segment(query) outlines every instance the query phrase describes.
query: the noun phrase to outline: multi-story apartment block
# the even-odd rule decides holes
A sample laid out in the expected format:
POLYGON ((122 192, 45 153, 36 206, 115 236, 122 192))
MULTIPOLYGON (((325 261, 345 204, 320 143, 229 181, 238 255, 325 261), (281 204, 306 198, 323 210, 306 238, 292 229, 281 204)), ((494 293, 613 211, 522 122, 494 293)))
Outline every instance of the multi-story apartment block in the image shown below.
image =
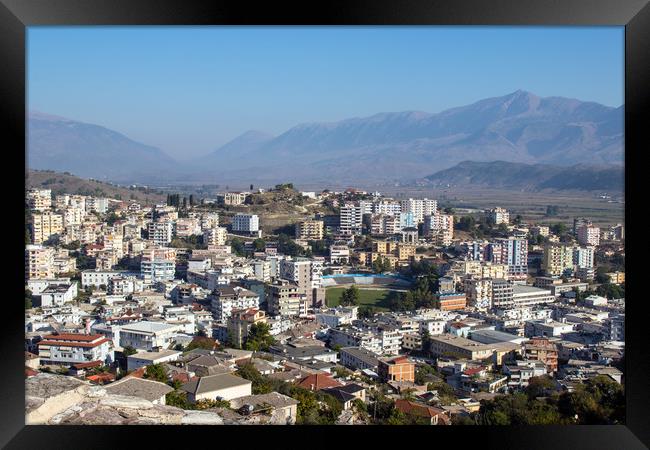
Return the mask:
POLYGON ((353 327, 349 327, 347 328, 332 328, 328 330, 329 342, 330 346, 353 347, 360 347, 376 354, 383 354, 382 341, 381 337, 376 333, 370 330, 364 330, 353 327))
POLYGON ((151 260, 141 260, 141 275, 145 281, 148 283, 164 281, 172 281, 175 277, 175 260, 159 259, 155 259, 151 260))
POLYGON ((25 265, 26 271, 25 276, 26 280, 33 279, 49 279, 54 277, 54 264, 55 250, 49 247, 45 247, 41 245, 26 245, 25 250, 25 265))
POLYGON ((202 230, 213 228, 219 226, 219 217, 218 213, 203 213, 200 218, 200 226, 202 230))
POLYGON ((352 347, 344 347, 340 349, 340 363, 345 367, 354 370, 362 370, 369 369, 367 370, 377 371, 379 361, 378 359, 379 355, 363 347, 358 347, 354 346, 352 347))
POLYGON ((126 296, 134 293, 141 292, 144 288, 143 280, 139 279, 134 276, 117 276, 109 278, 107 286, 107 293, 110 295, 121 295, 126 296))
POLYGON ((438 245, 447 246, 452 244, 454 232, 454 219, 453 215, 442 214, 424 215, 424 231, 426 235, 435 239, 438 245))
POLYGON ((45 211, 50 209, 52 205, 52 201, 51 190, 47 189, 29 189, 26 196, 28 206, 31 210, 40 211, 45 211))
POLYGON ((211 307, 214 319, 224 324, 230 318, 234 310, 245 310, 249 308, 259 308, 259 297, 256 293, 238 286, 233 286, 229 285, 216 288, 211 296, 211 307))
POLYGON ((401 229, 400 217, 398 216, 383 214, 376 214, 371 217, 371 223, 370 227, 372 235, 390 235, 397 234, 401 229))
POLYGON ((448 311, 459 310, 464 309, 467 305, 467 298, 466 293, 448 292, 437 294, 438 305, 440 310, 444 311, 448 311))
POLYGON ((65 334, 47 335, 38 343, 39 355, 42 364, 47 365, 70 365, 99 361, 102 363, 108 364, 113 361, 113 352, 111 348, 111 341, 100 334, 81 334, 63 333, 65 334))
POLYGON ((581 227, 586 225, 587 226, 591 226, 593 225, 592 221, 586 218, 574 218, 573 225, 573 234, 577 236, 578 230, 581 227))
POLYGON ((510 216, 508 211, 503 208, 497 207, 489 211, 488 217, 491 222, 496 225, 503 224, 509 224, 510 220, 510 216))
POLYGON ((119 326, 119 342, 121 347, 130 346, 138 350, 153 351, 157 351, 168 348, 181 329, 181 325, 174 325, 161 322, 142 321, 125 325, 119 326))
POLYGON ((509 279, 526 279, 528 272, 528 241, 524 239, 510 237, 506 239, 498 239, 494 242, 489 244, 486 249, 486 259, 496 264, 506 264, 508 268, 509 279))
POLYGON ((494 352, 494 346, 489 344, 484 344, 456 335, 445 333, 443 334, 430 337, 431 345, 430 350, 433 355, 440 357, 452 357, 473 360, 484 360, 493 356, 494 352))
POLYGON ((339 233, 346 235, 358 235, 362 233, 362 220, 363 218, 362 207, 351 203, 347 203, 340 207, 340 216, 339 233))
POLYGON ((416 224, 423 223, 425 216, 435 215, 437 211, 437 201, 428 199, 413 199, 409 198, 408 200, 404 200, 400 202, 401 206, 401 212, 410 213, 413 215, 413 219, 416 224))
POLYGON ((530 360, 535 360, 543 362, 546 367, 548 373, 553 373, 557 371, 558 367, 558 352, 556 344, 550 341, 546 338, 534 338, 524 343, 524 351, 525 359, 530 360))
POLYGON ((508 308, 514 306, 513 293, 513 285, 512 281, 503 279, 493 279, 492 282, 492 308, 508 308))
POLYGON ((299 293, 299 288, 297 284, 284 280, 279 280, 272 284, 268 285, 266 290, 267 308, 270 315, 275 316, 297 316, 306 311, 306 304, 307 300, 305 295, 299 293))
POLYGON ((68 207, 62 210, 63 222, 64 228, 72 225, 82 225, 84 221, 86 214, 84 210, 78 207, 68 207))
POLYGON ((176 220, 175 227, 175 232, 176 236, 181 237, 187 237, 202 234, 202 230, 200 224, 199 218, 189 218, 180 218, 176 220))
POLYGON ((86 200, 86 211, 91 212, 89 211, 94 211, 101 214, 105 214, 108 210, 109 204, 109 199, 105 198, 88 197, 86 200))
POLYGON ((203 235, 204 244, 209 245, 225 245, 227 237, 227 229, 224 227, 216 227, 212 228, 208 228, 204 230, 203 235))
POLYGON ((86 288, 91 286, 97 288, 104 286, 108 288, 109 282, 112 278, 124 276, 135 275, 130 273, 126 271, 108 270, 104 271, 98 270, 85 270, 81 272, 81 284, 82 288, 86 288))
POLYGON ((31 226, 32 240, 33 244, 40 244, 45 242, 53 236, 62 234, 63 230, 63 215, 55 213, 51 211, 44 211, 44 212, 33 214, 31 226))
POLYGON ((148 224, 148 234, 149 240, 156 245, 164 246, 168 244, 172 241, 174 233, 174 222, 170 220, 165 221, 153 222, 148 224))
POLYGON ((252 325, 262 323, 267 323, 267 318, 265 312, 255 308, 247 308, 249 309, 237 310, 233 310, 232 314, 228 320, 227 327, 229 334, 229 345, 235 346, 237 348, 241 348, 246 340, 249 332, 252 325))
POLYGON ((466 278, 463 283, 464 289, 469 305, 482 310, 486 310, 492 307, 492 278, 466 278))
POLYGON ((571 247, 567 245, 558 243, 550 243, 545 245, 542 263, 542 268, 547 275, 552 276, 562 276, 566 270, 573 270, 574 266, 573 259, 573 251, 571 247))
POLYGON ((584 247, 573 247, 573 262, 575 266, 576 270, 583 269, 594 269, 594 247, 590 246, 584 247))
POLYGON ((259 216, 252 214, 236 214, 232 220, 232 230, 238 232, 251 233, 255 233, 259 231, 259 216))
POLYGON ((296 223, 295 228, 295 235, 296 239, 303 240, 322 240, 324 231, 324 222, 320 220, 304 220, 296 223))
POLYGON ((583 245, 598 246, 600 242, 600 228, 596 227, 592 225, 583 225, 577 228, 577 238, 579 243, 583 245))
POLYGON ((298 294, 304 295, 314 303, 316 302, 314 292, 321 288, 322 284, 322 274, 323 260, 301 258, 293 260, 282 260, 280 264, 280 278, 293 282, 298 286, 298 294))
POLYGON ((329 250, 330 252, 330 263, 335 264, 346 264, 350 262, 350 248, 346 245, 331 245, 329 250))

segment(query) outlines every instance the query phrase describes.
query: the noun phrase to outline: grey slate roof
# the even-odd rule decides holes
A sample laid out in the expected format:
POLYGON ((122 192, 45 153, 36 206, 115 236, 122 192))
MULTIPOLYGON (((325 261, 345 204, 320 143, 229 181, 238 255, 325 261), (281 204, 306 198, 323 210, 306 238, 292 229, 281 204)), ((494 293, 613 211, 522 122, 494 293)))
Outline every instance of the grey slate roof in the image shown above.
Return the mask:
POLYGON ((142 398, 152 402, 173 391, 174 389, 167 385, 156 381, 131 377, 115 382, 105 386, 107 393, 117 395, 121 395, 142 398))
POLYGON ((252 382, 243 378, 226 373, 222 374, 210 375, 193 380, 181 386, 181 389, 193 395, 211 392, 227 388, 252 384, 252 382))

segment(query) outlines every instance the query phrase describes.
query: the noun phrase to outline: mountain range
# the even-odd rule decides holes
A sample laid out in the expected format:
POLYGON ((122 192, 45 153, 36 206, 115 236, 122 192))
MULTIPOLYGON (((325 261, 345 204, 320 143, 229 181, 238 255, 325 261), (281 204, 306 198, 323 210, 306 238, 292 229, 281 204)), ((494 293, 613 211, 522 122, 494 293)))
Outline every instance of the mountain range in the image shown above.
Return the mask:
POLYGON ((452 187, 476 187, 525 191, 560 190, 573 190, 614 192, 622 192, 624 187, 624 168, 620 166, 604 166, 581 164, 565 167, 543 164, 534 164, 514 163, 502 161, 484 162, 464 161, 451 168, 440 171, 417 181, 417 185, 441 188, 452 187))
POLYGON ((159 149, 135 142, 120 134, 99 126, 70 121, 29 116, 29 163, 32 168, 70 171, 81 176, 101 177, 119 181, 135 176, 150 179, 232 182, 237 181, 252 182, 371 183, 388 183, 419 179, 464 161, 499 161, 566 166, 587 162, 598 165, 623 165, 623 135, 624 109, 559 97, 539 97, 529 92, 519 90, 508 95, 481 100, 470 105, 454 108, 436 114, 413 111, 376 114, 370 117, 346 119, 338 122, 299 124, 276 137, 259 131, 249 131, 202 157, 176 163, 159 149))

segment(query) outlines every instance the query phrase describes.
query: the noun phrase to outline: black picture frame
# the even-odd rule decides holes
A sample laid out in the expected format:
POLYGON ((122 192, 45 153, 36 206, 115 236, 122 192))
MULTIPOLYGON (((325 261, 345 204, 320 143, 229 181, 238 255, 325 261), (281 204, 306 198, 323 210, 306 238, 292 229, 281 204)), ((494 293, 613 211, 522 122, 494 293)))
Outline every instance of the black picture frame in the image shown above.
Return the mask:
MULTIPOLYGON (((626 352, 626 425, 622 426, 466 427, 286 427, 178 427, 24 426, 23 313, 17 298, 22 294, 23 267, 15 262, 24 260, 23 223, 12 216, 23 212, 24 186, 19 169, 24 168, 26 71, 25 46, 26 27, 41 25, 389 25, 625 25, 625 149, 626 232, 635 240, 640 223, 630 220, 632 204, 641 198, 642 163, 644 125, 641 117, 648 103, 650 72, 650 9, 647 0, 544 0, 477 0, 421 1, 356 0, 309 3, 251 3, 243 1, 153 0, 0 0, 0 93, 0 122, 3 126, 5 171, 3 185, 8 189, 4 235, 11 248, 6 255, 6 279, 12 287, 4 302, 5 311, 2 335, 3 376, 0 385, 2 404, 0 427, 0 445, 10 448, 33 448, 40 445, 57 448, 119 448, 137 440, 143 445, 168 445, 174 440, 188 445, 294 445, 292 436, 298 435, 295 445, 305 446, 374 446, 395 439, 405 445, 443 445, 440 440, 453 439, 454 444, 466 448, 476 445, 486 448, 517 448, 626 449, 647 448, 650 442, 650 424, 648 384, 650 366, 645 348, 643 297, 628 301, 626 352)), ((640 268, 634 262, 644 246, 636 244, 629 247, 626 287, 634 298, 640 291, 640 268)))

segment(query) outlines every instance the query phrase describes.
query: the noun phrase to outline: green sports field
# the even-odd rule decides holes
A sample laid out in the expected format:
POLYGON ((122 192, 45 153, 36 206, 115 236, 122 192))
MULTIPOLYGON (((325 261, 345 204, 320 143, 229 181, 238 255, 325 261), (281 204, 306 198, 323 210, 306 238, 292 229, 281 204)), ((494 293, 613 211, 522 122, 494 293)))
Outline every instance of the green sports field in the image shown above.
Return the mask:
MULTIPOLYGON (((379 311, 388 311, 388 301, 391 291, 386 289, 367 289, 359 288, 360 296, 359 306, 370 305, 368 306, 373 306, 379 311)), ((327 307, 334 307, 339 305, 340 298, 343 292, 347 288, 339 287, 327 288, 326 295, 327 307)))

